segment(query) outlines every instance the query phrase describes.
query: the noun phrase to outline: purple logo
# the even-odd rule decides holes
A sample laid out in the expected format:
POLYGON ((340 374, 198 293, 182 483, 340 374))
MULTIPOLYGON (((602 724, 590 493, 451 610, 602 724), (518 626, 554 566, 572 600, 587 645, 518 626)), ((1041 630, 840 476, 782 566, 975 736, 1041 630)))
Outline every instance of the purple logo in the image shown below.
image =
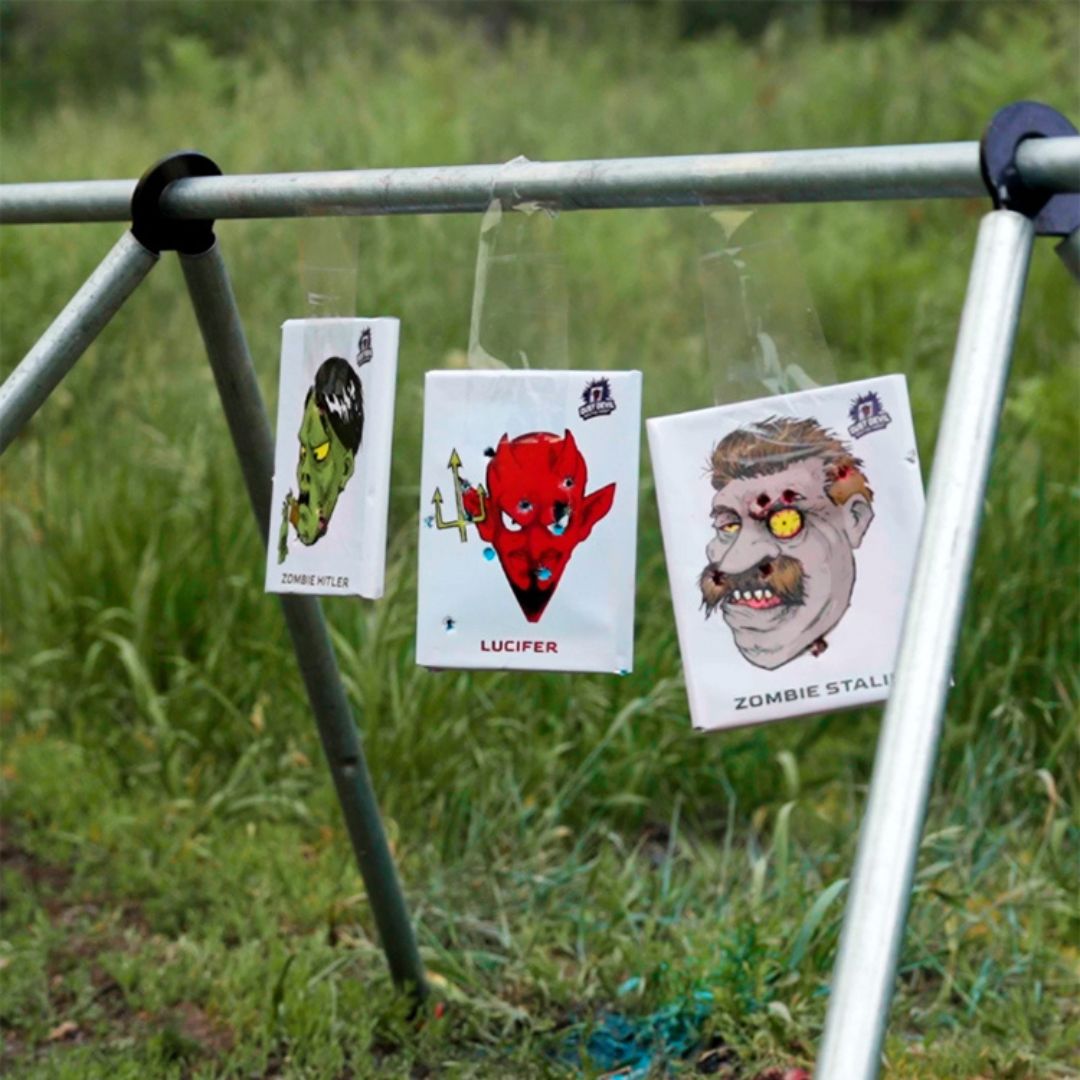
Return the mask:
POLYGON ((871 391, 856 398, 849 409, 849 417, 853 422, 848 428, 850 435, 857 439, 868 434, 885 428, 891 421, 891 416, 886 412, 878 395, 871 391))
POLYGON ((608 415, 616 409, 616 404, 611 395, 611 387, 608 378, 600 378, 591 381, 587 384, 582 394, 583 404, 578 408, 579 415, 584 421, 595 417, 608 415))

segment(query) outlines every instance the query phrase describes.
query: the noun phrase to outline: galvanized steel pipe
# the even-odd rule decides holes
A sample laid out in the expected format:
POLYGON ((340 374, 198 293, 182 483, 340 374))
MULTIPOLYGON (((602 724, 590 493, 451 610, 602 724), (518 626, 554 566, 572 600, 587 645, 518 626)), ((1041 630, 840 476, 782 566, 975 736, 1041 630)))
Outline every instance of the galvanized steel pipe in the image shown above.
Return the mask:
POLYGON ((941 730, 944 709, 979 527, 984 494, 1021 306, 1034 234, 1031 220, 1014 212, 1000 209, 985 216, 980 227, 934 459, 926 511, 890 698, 885 712, 849 894, 838 958, 831 989, 823 1043, 815 1074, 817 1080, 873 1080, 877 1074, 941 730))
POLYGON ((159 257, 139 243, 129 231, 125 232, 0 388, 0 454, 4 451, 156 263, 159 257))
MULTIPOLYGON (((172 184, 161 200, 163 214, 180 218, 259 218, 303 216, 315 211, 359 215, 482 212, 497 197, 507 205, 536 202, 561 210, 844 201, 985 196, 976 141, 951 143, 553 162, 525 161, 498 164, 226 176, 185 179, 172 184)), ((0 223, 26 223, 127 220, 135 181, 81 181, 0 185, 0 223)), ((1055 191, 1080 189, 1080 137, 1027 140, 1020 148, 1016 159, 1026 184, 1055 191)))

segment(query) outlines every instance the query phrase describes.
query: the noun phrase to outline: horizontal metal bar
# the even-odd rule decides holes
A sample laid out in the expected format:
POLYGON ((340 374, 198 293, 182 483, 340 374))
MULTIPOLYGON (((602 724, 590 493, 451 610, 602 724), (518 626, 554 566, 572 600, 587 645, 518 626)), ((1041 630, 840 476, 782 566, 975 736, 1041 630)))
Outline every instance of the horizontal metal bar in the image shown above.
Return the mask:
MULTIPOLYGON (((258 218, 302 216, 314 212, 351 215, 482 212, 496 196, 509 205, 534 201, 563 210, 611 208, 818 202, 985 196, 976 141, 933 144, 557 162, 519 162, 503 164, 225 176, 186 179, 175 182, 161 200, 164 213, 181 218, 258 218)), ((135 180, 0 185, 0 223, 127 220, 135 180)), ((1080 137, 1031 140, 1021 146, 1017 161, 1026 183, 1052 190, 1075 190, 1080 184, 1080 137)))
POLYGON ((1032 138, 1020 143, 1016 150, 1017 167, 1025 184, 1034 189, 1074 192, 1080 191, 1080 137, 1065 137, 1061 138, 1032 138))
POLYGON ((107 221, 130 222, 130 204, 137 180, 102 180, 98 181, 68 181, 37 183, 21 183, 0 185, 0 224, 35 223, 66 223, 107 221))
POLYGON ((5 450, 127 299, 158 261, 158 255, 143 247, 127 229, 102 261, 0 387, 0 455, 5 450))
POLYGON ((755 203, 905 196, 931 189, 938 194, 966 194, 971 154, 965 144, 947 144, 927 154, 927 148, 889 148, 559 162, 523 162, 512 164, 376 171, 227 177, 199 190, 190 182, 178 183, 162 202, 165 212, 187 217, 197 208, 212 217, 281 217, 323 209, 365 213, 481 212, 497 197, 509 205, 536 201, 562 210, 697 205, 705 203, 755 203))

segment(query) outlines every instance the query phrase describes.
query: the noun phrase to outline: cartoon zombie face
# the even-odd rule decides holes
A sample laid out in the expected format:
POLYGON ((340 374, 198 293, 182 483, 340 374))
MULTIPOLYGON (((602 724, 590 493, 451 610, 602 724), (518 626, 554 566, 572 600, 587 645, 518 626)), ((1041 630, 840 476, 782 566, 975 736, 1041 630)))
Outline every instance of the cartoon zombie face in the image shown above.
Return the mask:
POLYGON ((302 543, 309 546, 326 534, 338 498, 355 470, 355 457, 361 441, 364 420, 362 387, 359 378, 347 361, 334 356, 321 365, 305 400, 304 412, 298 434, 299 454, 297 469, 298 496, 290 502, 288 517, 302 543))
POLYGON ((713 535, 705 550, 709 561, 699 580, 706 617, 719 609, 733 633, 736 646, 747 660, 762 668, 775 669, 809 649, 816 656, 826 648, 825 638, 849 607, 856 575, 855 552, 872 520, 872 493, 859 466, 846 447, 812 420, 772 419, 754 428, 733 432, 715 448, 712 458, 714 495, 711 508, 713 535))
MULTIPOLYGON (((587 465, 568 429, 562 437, 546 432, 528 433, 511 440, 504 434, 491 456, 486 475, 487 496, 484 517, 475 524, 482 539, 492 545, 521 608, 529 622, 538 622, 556 589, 574 549, 588 538, 593 528, 611 509, 617 485, 611 484, 587 495, 587 465)), ((465 507, 475 517, 479 518, 480 502, 475 489, 467 493, 465 507)))

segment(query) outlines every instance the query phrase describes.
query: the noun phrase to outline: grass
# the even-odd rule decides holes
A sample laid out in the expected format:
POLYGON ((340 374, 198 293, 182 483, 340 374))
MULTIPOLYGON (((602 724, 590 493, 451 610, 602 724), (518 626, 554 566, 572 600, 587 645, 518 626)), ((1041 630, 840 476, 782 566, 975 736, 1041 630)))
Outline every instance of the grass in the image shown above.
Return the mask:
MULTIPOLYGON (((730 1078, 813 1061, 880 713, 874 709, 704 739, 690 732, 648 467, 642 476, 635 673, 626 678, 420 672, 412 655, 421 374, 466 343, 478 219, 466 216, 338 221, 222 222, 218 229, 267 399, 273 401, 280 321, 305 312, 297 262, 303 245, 356 251, 359 310, 402 317, 387 598, 378 603, 325 604, 432 982, 447 1008, 418 1028, 391 989, 276 605, 262 594, 262 555, 175 259, 162 262, 3 459, 0 669, 5 837, 0 1012, 8 1076, 539 1076, 563 1074, 552 1054, 567 1024, 591 1024, 609 1007, 640 1015, 708 988, 715 998, 702 1045, 731 1047, 730 1078)), ((990 7, 961 31, 933 41, 902 20, 869 37, 797 35, 781 21, 752 44, 727 35, 679 41, 662 13, 592 7, 561 34, 543 22, 496 45, 417 10, 395 19, 370 6, 324 35, 220 57, 198 36, 172 40, 143 95, 118 90, 107 104, 68 99, 5 133, 3 180, 135 176, 167 149, 195 144, 234 172, 862 144, 975 138, 998 104, 1030 96, 1080 116, 1073 69, 1074 7, 990 7)), ((1031 274, 887 1042, 889 1077, 1059 1077, 1080 1075, 1076 882, 1078 830, 1076 512, 1077 325, 1074 287, 1042 241, 1031 274)), ((986 201, 800 207, 771 212, 795 238, 840 376, 906 371, 924 460, 929 462, 977 223, 986 201)), ((567 213, 552 224, 571 288, 571 362, 644 368, 646 415, 699 407, 712 400, 697 268, 713 227, 702 212, 567 213)), ((117 226, 3 228, 1 368, 10 370, 113 241, 117 226)))

